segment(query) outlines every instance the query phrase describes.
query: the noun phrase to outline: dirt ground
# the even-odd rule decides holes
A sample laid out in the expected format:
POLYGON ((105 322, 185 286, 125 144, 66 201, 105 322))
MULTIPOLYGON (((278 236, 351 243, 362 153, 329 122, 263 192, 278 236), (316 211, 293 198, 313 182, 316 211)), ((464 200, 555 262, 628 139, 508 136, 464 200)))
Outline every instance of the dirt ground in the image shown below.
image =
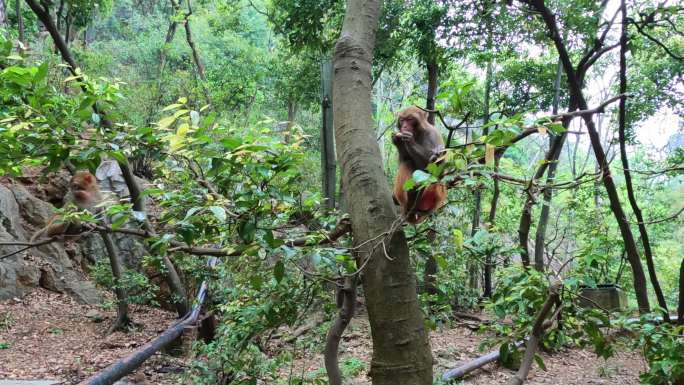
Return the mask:
MULTIPOLYGON (((0 303, 0 379, 59 379, 65 384, 73 384, 131 352, 163 331, 175 320, 174 314, 162 310, 139 306, 131 306, 131 317, 138 326, 137 330, 127 333, 118 332, 105 335, 116 315, 115 310, 105 311, 98 307, 77 304, 71 297, 39 289, 22 298, 0 303)), ((131 376, 140 381, 130 383, 144 385, 147 378, 149 384, 171 384, 183 369, 182 360, 157 353, 131 376)))
MULTIPOLYGON (((94 372, 125 356, 163 331, 175 320, 175 314, 143 306, 131 306, 132 318, 139 326, 137 330, 126 334, 119 332, 109 335, 104 335, 115 315, 114 310, 104 311, 99 307, 80 305, 67 296, 39 289, 23 298, 0 303, 0 379, 59 379, 65 384, 76 384, 94 372)), ((534 367, 526 383, 531 385, 638 384, 638 373, 646 367, 639 353, 622 350, 615 357, 605 362, 589 351, 576 349, 553 355, 542 354, 547 368, 546 372, 534 367)), ((370 379, 366 375, 371 355, 371 342, 367 318, 359 313, 345 333, 341 346, 340 363, 350 385, 371 385, 370 379)), ((477 345, 485 338, 463 327, 431 332, 431 344, 436 361, 435 378, 439 378, 444 371, 481 355, 477 345)), ((157 353, 132 375, 129 384, 143 385, 154 384, 183 384, 182 375, 188 359, 157 353)), ((298 378, 324 379, 322 344, 314 344, 317 348, 305 350, 296 346, 270 346, 279 349, 290 349, 297 352, 297 358, 292 365, 282 368, 277 384, 286 384, 298 378)), ((514 372, 494 364, 490 364, 470 374, 462 383, 476 385, 503 384, 514 372)), ((276 385, 262 381, 262 385, 276 385)))
MULTIPOLYGON (((532 385, 617 385, 638 384, 638 374, 645 369, 645 362, 640 354, 622 349, 612 358, 606 361, 598 357, 589 350, 573 349, 551 355, 542 353, 543 360, 548 371, 543 371, 534 365, 525 384, 532 385)), ((452 329, 445 329, 433 331, 430 336, 432 350, 436 363, 434 367, 435 380, 440 378, 445 371, 465 363, 486 353, 477 349, 484 337, 464 327, 456 327, 452 329)), ((364 368, 354 375, 344 382, 349 385, 371 385, 370 379, 367 375, 372 354, 369 325, 366 317, 362 313, 353 319, 343 338, 340 348, 341 353, 339 361, 344 375, 346 365, 351 366, 355 363, 364 363, 364 368)), ((515 372, 491 363, 471 373, 460 382, 453 380, 453 384, 485 385, 504 384, 515 372)), ((294 367, 283 370, 283 375, 294 373, 293 377, 324 378, 322 353, 301 355, 294 363, 294 367)))

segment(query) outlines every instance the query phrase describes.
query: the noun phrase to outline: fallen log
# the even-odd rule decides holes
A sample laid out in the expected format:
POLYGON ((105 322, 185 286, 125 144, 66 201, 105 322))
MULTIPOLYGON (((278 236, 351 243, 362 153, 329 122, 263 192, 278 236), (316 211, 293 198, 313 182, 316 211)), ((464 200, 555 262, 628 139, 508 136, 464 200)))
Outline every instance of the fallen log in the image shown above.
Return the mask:
MULTIPOLYGON (((158 336, 131 354, 110 365, 77 385, 111 385, 118 380, 137 369, 140 365, 156 352, 175 341, 183 333, 184 329, 193 325, 197 322, 202 306, 206 297, 207 283, 203 281, 196 297, 196 301, 190 312, 167 329, 158 336)), ((216 257, 211 257, 208 263, 210 267, 214 266, 218 260, 216 257)))
MULTIPOLYGON (((443 374, 442 379, 445 381, 461 378, 471 372, 484 366, 485 365, 498 360, 500 353, 501 352, 497 349, 464 364, 458 367, 450 369, 443 374)), ((524 341, 519 341, 515 343, 516 349, 523 345, 524 341)))
MULTIPOLYGON (((445 381, 457 379, 462 377, 477 369, 482 367, 487 364, 497 361, 500 355, 499 350, 494 350, 490 352, 464 364, 455 368, 450 369, 443 374, 442 379, 445 381)), ((628 323, 638 322, 640 318, 632 318, 625 321, 628 323)), ((515 344, 517 349, 524 344, 524 341, 519 341, 515 344)), ((663 317, 655 317, 654 322, 663 322, 663 317)), ((671 320, 676 320, 676 315, 671 315, 671 320)))

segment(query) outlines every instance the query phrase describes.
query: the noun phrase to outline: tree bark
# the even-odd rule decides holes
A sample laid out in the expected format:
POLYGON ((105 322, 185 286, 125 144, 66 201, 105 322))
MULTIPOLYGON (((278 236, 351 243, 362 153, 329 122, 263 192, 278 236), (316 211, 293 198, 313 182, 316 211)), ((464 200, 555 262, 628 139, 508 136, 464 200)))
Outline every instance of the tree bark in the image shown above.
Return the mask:
MULTIPOLYGON (((535 269, 539 271, 543 271, 544 267, 545 237, 550 211, 550 206, 553 193, 553 189, 547 188, 543 194, 543 202, 538 223, 537 230, 535 237, 535 269)), ((557 67, 556 78, 554 84, 555 91, 552 109, 552 114, 555 115, 558 113, 560 94, 560 86, 562 70, 562 65, 559 60, 557 67)), ((546 185, 551 185, 554 181, 559 157, 561 152, 559 151, 558 155, 549 166, 547 174, 546 185)), ((554 136, 549 135, 549 146, 553 146, 553 140, 554 136)))
MULTIPOLYGON (((670 322, 667 304, 660 285, 654 263, 654 259, 646 226, 641 210, 637 202, 632 180, 628 157, 626 149, 626 96, 620 99, 618 112, 619 124, 619 141, 622 165, 628 197, 628 200, 637 220, 637 224, 644 252, 649 277, 659 305, 663 310, 663 316, 666 322, 670 322)), ((627 66, 626 57, 628 36, 627 35, 627 8, 624 0, 621 0, 621 7, 622 19, 620 45, 620 68, 619 77, 620 81, 619 88, 621 94, 627 93, 627 66)))
POLYGON ((63 13, 65 5, 65 0, 60 0, 58 9, 55 16, 56 24, 56 25, 58 32, 61 32, 62 26, 63 13))
POLYGON ((150 105, 146 122, 149 124, 156 112, 157 107, 161 104, 163 96, 162 87, 163 75, 166 64, 168 50, 175 36, 178 24, 175 18, 179 11, 179 7, 175 0, 170 0, 173 14, 171 18, 163 46, 161 47, 159 55, 159 65, 157 75, 156 102, 150 105))
POLYGON ((192 10, 191 1, 187 0, 187 12, 184 19, 184 26, 186 34, 186 40, 191 50, 194 64, 198 75, 201 81, 201 87, 205 95, 208 104, 211 100, 210 94, 206 84, 206 78, 204 66, 199 55, 197 48, 193 39, 190 24, 190 17, 193 11, 192 10))
POLYGON ((6 5, 4 0, 0 0, 0 28, 6 28, 7 26, 7 10, 6 5))
MULTIPOLYGON (((435 59, 426 62, 428 80, 426 102, 426 109, 433 111, 435 108, 435 97, 437 92, 439 71, 439 67, 435 59)), ((437 294, 436 283, 436 275, 438 271, 438 266, 432 251, 426 255, 426 260, 424 274, 424 282, 425 289, 428 294, 437 294)), ((435 113, 431 111, 428 115, 428 122, 433 126, 435 122, 435 113)))
POLYGON ((186 40, 192 52, 193 61, 195 65, 197 72, 199 76, 202 81, 206 81, 205 70, 192 36, 192 32, 190 27, 189 18, 192 14, 192 10, 190 0, 187 0, 188 11, 185 17, 184 23, 184 27, 186 32, 186 40))
POLYGON ((394 207, 388 183, 383 171, 379 148, 373 134, 371 114, 371 66, 381 2, 377 0, 348 0, 343 27, 334 52, 333 108, 338 162, 341 166, 345 197, 351 218, 356 264, 363 269, 362 277, 373 342, 373 355, 370 372, 374 385, 431 385, 433 361, 427 333, 415 290, 415 276, 410 263, 407 243, 394 207))
MULTIPOLYGON (((519 239, 519 246, 521 250, 521 259, 524 266, 529 266, 530 262, 528 243, 532 217, 532 209, 535 203, 535 194, 532 190, 532 184, 536 181, 542 178, 549 166, 558 159, 567 135, 565 132, 560 135, 555 137, 551 140, 551 144, 544 161, 538 168, 528 186, 526 190, 526 199, 523 207, 518 229, 519 239)), ((563 121, 564 128, 567 128, 572 118, 565 118, 563 121)), ((535 260, 535 269, 543 271, 543 258, 539 267, 535 260)), ((571 101, 571 105, 568 111, 573 111, 576 107, 576 103, 571 101)))
MULTIPOLYGON (((491 298, 493 292, 492 277, 494 270, 494 266, 491 253, 487 253, 485 256, 484 277, 484 289, 483 296, 486 298, 491 298)), ((495 225, 497 208, 498 206, 498 201, 500 194, 499 178, 494 178, 494 190, 492 195, 488 217, 488 226, 492 227, 495 225)), ((495 159, 494 172, 498 173, 501 155, 495 153, 495 159)))
MULTIPOLYGON (((74 59, 64 41, 62 37, 57 30, 55 25, 47 9, 45 9, 34 0, 25 0, 39 20, 43 23, 50 34, 63 59, 69 66, 69 70, 73 75, 77 75, 76 68, 78 68, 74 59)), ((163 255, 162 257, 168 271, 165 275, 167 282, 176 295, 183 301, 176 305, 180 317, 184 315, 188 312, 187 297, 181 281, 175 268, 167 256, 163 255)), ((144 212, 144 206, 140 194, 140 189, 130 168, 127 163, 118 162, 130 193, 134 210, 144 212)), ((155 234, 149 223, 145 221, 146 230, 151 234, 155 234)), ((93 105, 94 112, 97 112, 97 106, 93 105)))
POLYGON ((560 285, 551 285, 549 288, 549 295, 543 305, 536 318, 528 340, 526 342, 526 347, 520 367, 516 374, 510 378, 506 385, 522 385, 527 377, 535 356, 537 349, 545 330, 545 321, 554 305, 560 306, 559 295, 560 285))
MULTIPOLYGON (((435 99, 438 86, 439 67, 436 60, 434 58, 426 63, 428 78, 428 82, 426 102, 426 109, 431 110, 435 110, 435 99)), ((435 122, 435 112, 430 112, 428 115, 428 122, 433 126, 435 122)))
MULTIPOLYGON (((190 308, 188 303, 186 291, 175 267, 167 254, 161 254, 162 260, 167 271, 164 276, 167 283, 176 296, 175 306, 179 317, 185 316, 188 312, 190 308)), ((145 213, 146 209, 143 198, 141 196, 141 189, 131 169, 127 163, 119 162, 123 177, 129 190, 131 201, 133 205, 133 210, 145 213)), ((154 236, 156 233, 150 224, 146 219, 143 223, 143 227, 149 234, 154 236)))
POLYGON ((356 306, 356 296, 357 290, 355 277, 346 277, 344 287, 340 288, 342 299, 342 303, 337 317, 330 328, 326 338, 326 344, 324 352, 324 358, 325 366, 330 385, 342 385, 342 375, 339 367, 338 358, 338 353, 339 345, 343 332, 347 327, 354 315, 356 306))
POLYGON ((69 7, 67 11, 66 18, 66 23, 64 37, 65 43, 67 48, 71 41, 71 32, 73 20, 71 7, 69 7))
MULTIPOLYGON (((423 276, 423 280, 425 291, 428 295, 434 295, 438 294, 438 291, 436 282, 436 278, 438 271, 438 266, 432 252, 426 255, 426 262, 423 276)), ((434 244, 437 234, 435 230, 431 228, 427 231, 426 236, 427 239, 430 244, 434 244)))
MULTIPOLYGON (((26 44, 25 34, 24 30, 23 17, 21 11, 21 0, 15 0, 15 12, 17 23, 18 37, 20 42, 24 47, 26 44)), ((20 46, 20 51, 23 51, 23 47, 20 46)))
POLYGON ((122 286, 124 269, 112 239, 107 232, 99 232, 105 245, 108 255, 114 283, 114 290, 117 300, 117 318, 109 328, 108 333, 111 333, 118 330, 125 330, 130 325, 131 321, 128 314, 128 305, 127 294, 125 290, 122 286))
POLYGON ((679 288, 678 309, 678 325, 684 325, 684 260, 683 258, 680 266, 679 273, 679 288))
MULTIPOLYGON (((634 238, 628 221, 620 202, 618 192, 612 177, 610 166, 601 143, 601 140, 591 115, 582 115, 587 128, 593 150, 601 171, 603 184, 608 196, 611 210, 616 218, 624 243, 633 276, 636 297, 639 309, 641 313, 649 312, 650 308, 646 285, 646 280, 634 238)), ((568 80, 568 86, 571 97, 576 99, 580 110, 588 109, 581 87, 581 81, 574 69, 565 45, 560 36, 553 13, 546 7, 543 0, 522 0, 529 4, 537 11, 547 27, 558 53, 568 80)))
POLYGON ((321 63, 321 139, 321 161, 322 191, 325 198, 325 207, 332 210, 336 205, 336 166, 334 140, 333 124, 332 87, 332 63, 330 58, 326 58, 321 63))

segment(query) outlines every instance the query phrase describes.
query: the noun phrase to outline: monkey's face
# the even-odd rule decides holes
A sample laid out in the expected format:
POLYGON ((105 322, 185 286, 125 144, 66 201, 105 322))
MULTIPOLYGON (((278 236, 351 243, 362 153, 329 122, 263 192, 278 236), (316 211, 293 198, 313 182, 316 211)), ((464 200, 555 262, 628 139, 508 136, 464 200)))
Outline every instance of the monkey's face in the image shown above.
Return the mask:
POLYGON ((70 182, 70 188, 76 203, 79 206, 85 206, 90 205, 95 197, 94 195, 97 191, 97 185, 94 176, 88 172, 77 172, 72 178, 70 182))
POLYGON ((398 128, 401 133, 409 133, 416 136, 418 129, 418 121, 414 115, 407 115, 405 116, 400 116, 398 122, 398 128))

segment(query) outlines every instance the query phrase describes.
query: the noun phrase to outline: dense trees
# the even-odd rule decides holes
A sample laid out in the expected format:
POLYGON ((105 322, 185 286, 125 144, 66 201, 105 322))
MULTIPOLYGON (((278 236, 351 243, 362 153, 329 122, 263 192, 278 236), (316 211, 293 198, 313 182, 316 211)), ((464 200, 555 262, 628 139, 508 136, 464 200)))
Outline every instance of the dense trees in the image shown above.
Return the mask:
MULTIPOLYGON (((374 384, 432 384, 434 360, 428 338, 431 328, 447 327, 456 312, 479 308, 501 321, 489 325, 491 344, 499 347, 503 364, 522 356, 518 342, 530 334, 521 370, 512 381, 523 382, 539 344, 551 349, 590 342, 602 357, 613 353, 601 327, 611 319, 643 317, 622 325, 634 332, 650 366, 643 379, 668 382, 684 374, 679 331, 666 324, 646 327, 653 314, 669 317, 668 310, 677 308, 680 324, 684 313, 681 185, 684 160, 680 119, 684 65, 684 10, 680 5, 647 1, 360 1, 155 1, 0 1, 0 175, 18 177, 29 167, 44 166, 41 171, 95 169, 104 157, 117 160, 131 194, 131 201, 109 207, 110 225, 71 211, 101 234, 123 233, 146 242, 145 272, 127 267, 109 288, 123 294, 156 290, 146 270, 165 276, 179 316, 187 315, 196 286, 208 284, 208 310, 218 321, 215 335, 195 347, 198 357, 184 375, 197 384, 275 382, 280 368, 294 357, 267 349, 272 340, 314 318, 329 322, 330 329, 307 328, 306 340, 321 345, 326 333, 325 366, 330 385, 344 382, 338 359, 343 333, 353 317, 369 317, 374 355, 365 366, 374 384), (415 172, 405 187, 418 187, 441 181, 449 187, 447 204, 426 222, 407 226, 393 203, 389 187, 397 162, 391 138, 397 111, 413 103, 425 108, 449 145, 439 163, 415 172), (627 293, 628 305, 619 315, 577 306, 588 288, 616 283, 627 293), (339 180, 327 180, 322 192, 320 175, 334 175, 325 140, 320 125, 332 112, 339 180), (324 64, 332 59, 332 92, 324 102, 321 93, 331 91, 324 64), (149 181, 143 186, 134 174, 149 181)), ((20 258, 6 253, 0 244, 0 258, 20 258)))

